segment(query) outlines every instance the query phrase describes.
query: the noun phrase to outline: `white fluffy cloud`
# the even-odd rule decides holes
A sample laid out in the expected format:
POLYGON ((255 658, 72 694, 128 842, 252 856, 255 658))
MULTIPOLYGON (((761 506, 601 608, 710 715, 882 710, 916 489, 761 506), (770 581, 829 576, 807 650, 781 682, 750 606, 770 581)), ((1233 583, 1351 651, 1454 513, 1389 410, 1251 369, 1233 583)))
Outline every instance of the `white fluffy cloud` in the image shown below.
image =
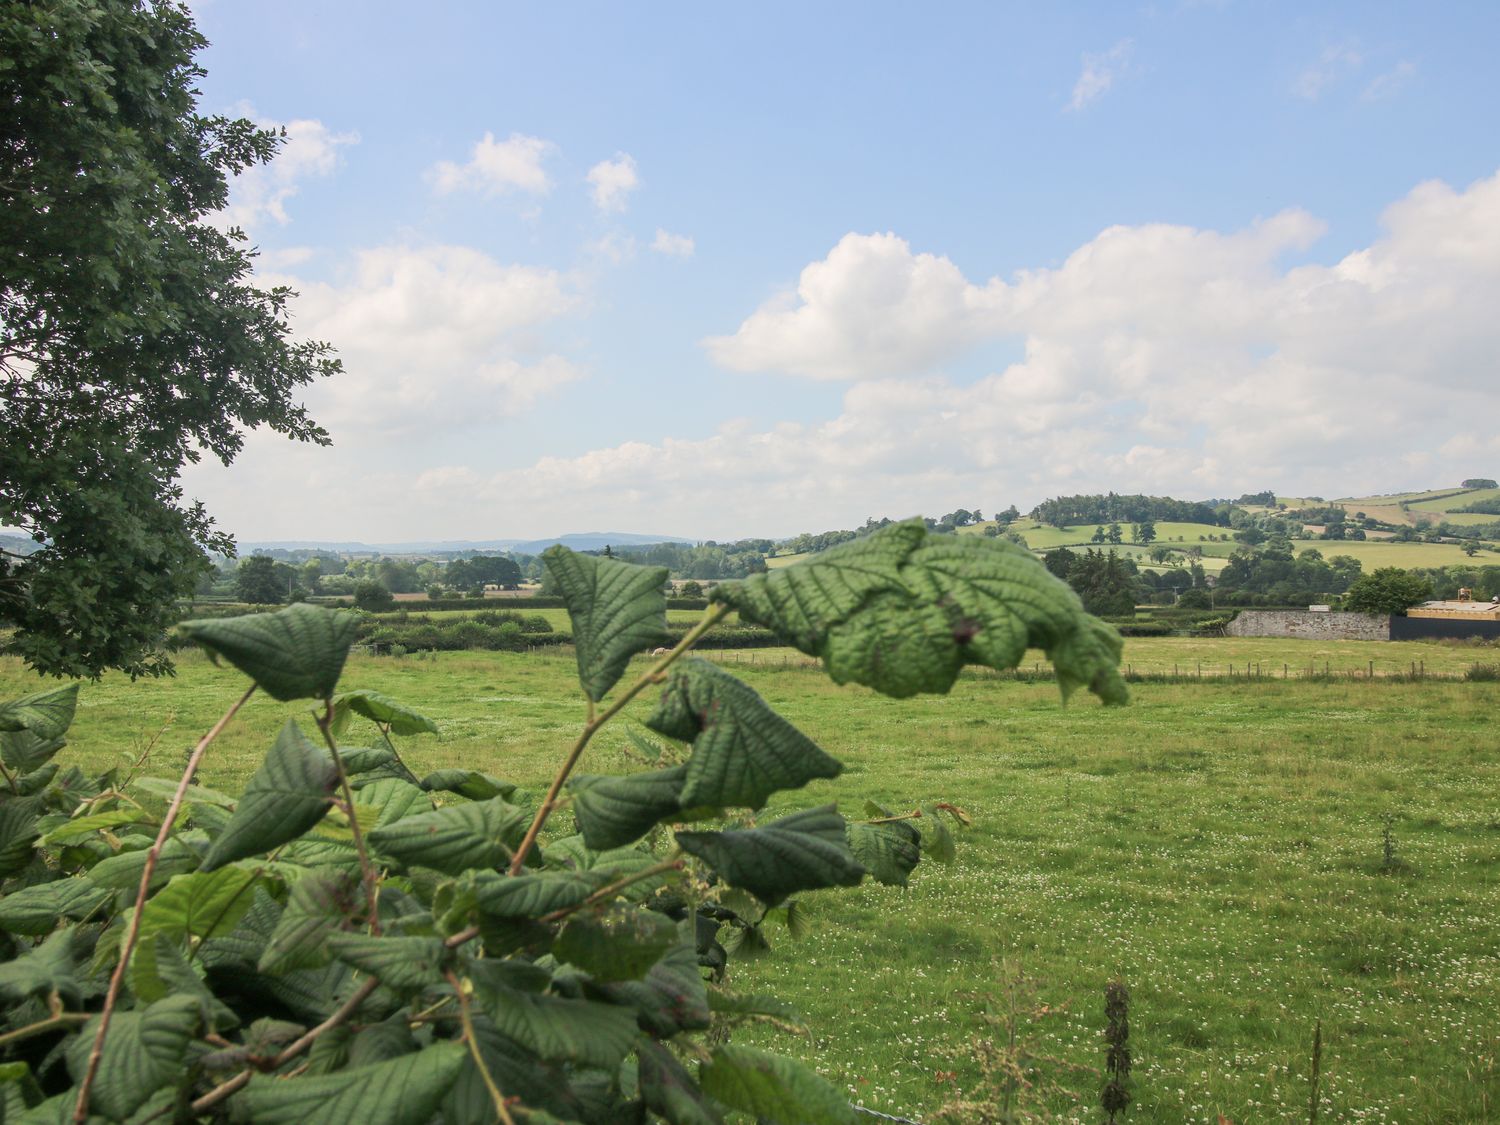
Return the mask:
POLYGON ((1293 84, 1293 92, 1304 99, 1317 100, 1325 92, 1346 77, 1360 69, 1364 62, 1363 54, 1356 44, 1348 41, 1326 47, 1316 60, 1301 71, 1293 84))
POLYGON ((662 228, 657 228, 654 239, 649 248, 654 252, 672 257, 691 258, 695 251, 695 240, 688 236, 671 233, 662 228))
POLYGON ((1084 53, 1081 72, 1074 85, 1068 109, 1077 112, 1110 89, 1128 66, 1133 49, 1133 41, 1127 38, 1116 43, 1104 53, 1084 53))
POLYGON ((537 196, 547 193, 552 185, 543 163, 556 147, 551 142, 535 137, 513 132, 505 141, 497 141, 492 133, 487 132, 475 145, 468 163, 441 162, 432 169, 430 176, 435 190, 441 195, 465 189, 493 196, 515 190, 537 196))
POLYGON ((282 147, 271 162, 246 169, 232 182, 229 204, 216 218, 225 227, 234 226, 250 229, 267 220, 283 226, 290 222, 285 203, 298 192, 302 181, 329 175, 338 167, 340 148, 359 142, 358 133, 335 133, 320 121, 301 119, 283 123, 268 121, 257 122, 262 128, 284 128, 286 135, 282 147))
POLYGON ((320 399, 312 413, 331 428, 382 433, 411 431, 439 422, 446 426, 474 424, 523 412, 549 391, 582 377, 575 365, 546 348, 541 329, 578 303, 565 277, 553 270, 501 263, 471 248, 448 246, 413 248, 394 246, 362 251, 348 277, 336 283, 297 283, 296 325, 300 336, 331 342, 344 362, 345 373, 313 392, 320 399))
POLYGON ((592 197, 595 205, 601 210, 607 212, 622 212, 626 209, 629 194, 639 186, 639 180, 634 159, 627 153, 618 153, 614 159, 601 161, 589 169, 586 178, 592 189, 592 197))

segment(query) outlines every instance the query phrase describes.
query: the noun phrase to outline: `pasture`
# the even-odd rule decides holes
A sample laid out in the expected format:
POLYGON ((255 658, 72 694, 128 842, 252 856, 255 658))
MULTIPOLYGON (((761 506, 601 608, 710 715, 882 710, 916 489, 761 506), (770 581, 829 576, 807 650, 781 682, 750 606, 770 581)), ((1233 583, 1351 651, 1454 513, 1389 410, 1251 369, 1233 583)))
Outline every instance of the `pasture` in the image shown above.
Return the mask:
MULTIPOLYGON (((1017 1107, 1059 1120, 1096 1121, 1103 984, 1118 976, 1131 988, 1132 1122, 1307 1120, 1313 1025, 1322 1020, 1321 1121, 1487 1121, 1500 1097, 1500 745, 1495 726, 1500 683, 1451 680, 1494 651, 1427 644, 1154 638, 1127 642, 1125 661, 1135 670, 1205 664, 1205 679, 1134 683, 1131 707, 1105 710, 1084 697, 1063 708, 1051 683, 967 673, 949 696, 896 701, 834 684, 785 649, 739 654, 735 671, 846 766, 843 776, 779 798, 773 813, 835 800, 854 817, 869 798, 896 810, 948 800, 974 817, 952 866, 923 864, 906 890, 872 885, 804 897, 813 930, 799 941, 773 929, 768 957, 732 961, 729 986, 780 995, 807 1017, 802 1036, 762 1025, 734 1036, 809 1058, 862 1105, 929 1120, 944 1103, 983 1091, 973 1042, 1011 1043, 1033 1088, 1015 1092, 1017 1107), (1298 680, 1295 670, 1323 663, 1346 676, 1298 680), (1225 666, 1269 665, 1260 678, 1223 678, 1225 666), (1423 682, 1394 676, 1419 660, 1433 677, 1423 682)), ((540 791, 583 716, 570 652, 441 654, 425 659, 352 656, 343 685, 382 690, 439 720, 440 735, 398 740, 415 770, 472 764, 540 791)), ((132 683, 118 676, 85 687, 64 761, 96 769, 147 753, 146 775, 175 776, 191 744, 243 687, 241 676, 188 652, 175 679, 132 683)), ((242 787, 284 719, 305 709, 255 697, 211 752, 202 780, 232 793, 242 787)), ((606 729, 583 764, 589 772, 641 769, 622 730, 606 729)), ((40 687, 15 661, 0 661, 0 699, 40 687)))

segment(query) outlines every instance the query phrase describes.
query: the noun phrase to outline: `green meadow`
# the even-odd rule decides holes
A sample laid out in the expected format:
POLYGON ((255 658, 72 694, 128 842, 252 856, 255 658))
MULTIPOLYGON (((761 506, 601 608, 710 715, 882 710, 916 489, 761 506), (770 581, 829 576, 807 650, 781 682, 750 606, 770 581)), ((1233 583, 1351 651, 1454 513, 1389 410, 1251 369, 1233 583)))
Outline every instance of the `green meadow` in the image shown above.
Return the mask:
MULTIPOLYGON (((772 923, 768 956, 731 961, 730 987, 779 995, 803 1013, 805 1031, 757 1025, 734 1036, 808 1058, 863 1106, 929 1121, 949 1102, 1005 1099, 1005 1082, 975 1060, 1015 1058, 1022 1082, 1008 1094, 1013 1107, 1051 1120, 1097 1122, 1103 985, 1118 977, 1131 989, 1132 1104, 1126 1122, 1307 1121, 1314 1028, 1321 1022, 1320 1121, 1486 1122, 1500 1097, 1500 792, 1499 683, 1461 678, 1496 650, 1427 644, 1154 638, 1128 642, 1125 661, 1137 675, 1175 667, 1179 678, 1134 682, 1132 706, 1107 710, 1081 695, 1063 707, 1052 683, 967 672, 950 695, 898 701, 835 684, 788 649, 720 655, 777 708, 846 764, 842 777, 781 796, 766 816, 833 800, 855 817, 869 799, 897 811, 948 801, 973 817, 951 866, 923 863, 906 889, 873 885, 803 898, 811 930, 799 939, 772 923), (1420 662, 1429 679, 1397 675, 1420 662)), ((568 650, 533 653, 442 653, 430 658, 351 656, 343 685, 384 691, 438 719, 442 733, 400 742, 416 771, 472 764, 540 792, 584 714, 568 650)), ((174 679, 133 683, 117 675, 84 687, 64 761, 95 769, 144 756, 143 774, 175 777, 190 746, 244 686, 239 674, 187 652, 174 679)), ((306 709, 255 697, 209 754, 202 781, 233 792, 243 786, 282 723, 306 709)), ((644 768, 623 731, 606 728, 583 765, 588 772, 644 768)), ((0 699, 39 688, 37 679, 11 660, 0 661, 0 699)))

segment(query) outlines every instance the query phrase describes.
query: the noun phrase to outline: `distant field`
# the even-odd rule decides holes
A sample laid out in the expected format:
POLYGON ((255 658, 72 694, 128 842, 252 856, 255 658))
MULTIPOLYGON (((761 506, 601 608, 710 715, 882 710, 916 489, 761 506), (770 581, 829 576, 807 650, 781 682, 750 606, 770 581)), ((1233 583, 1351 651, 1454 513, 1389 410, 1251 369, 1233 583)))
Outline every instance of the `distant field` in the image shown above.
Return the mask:
MULTIPOLYGON (((423 610, 420 603, 415 602, 404 605, 403 610, 373 615, 379 620, 398 621, 402 611, 412 616, 426 616, 437 622, 458 620, 473 617, 476 613, 500 610, 507 610, 519 613, 526 617, 537 616, 545 618, 554 631, 567 631, 570 627, 568 612, 563 608, 551 608, 531 609, 522 604, 514 604, 498 606, 492 603, 476 603, 475 609, 451 610, 423 610)), ((674 625, 692 625, 704 615, 702 610, 668 609, 667 614, 668 623, 674 625)), ((725 622, 730 624, 738 617, 732 614, 725 622)))
MULTIPOLYGON (((811 1058, 850 1098, 876 1110, 922 1120, 980 1083, 974 1040, 998 1034, 984 1019, 1018 1010, 1016 1037, 1053 1093, 1021 1096, 1016 1108, 1043 1120, 1096 1123, 1103 984, 1117 976, 1131 988, 1132 1123, 1306 1121, 1313 1024, 1322 1023, 1321 1121, 1482 1122, 1500 1099, 1500 978, 1492 922, 1500 913, 1500 753, 1494 730, 1500 683, 1246 681, 1135 684, 1130 708, 1105 710, 1084 697, 1062 708, 1053 685, 966 674, 950 696, 891 701, 859 688, 839 688, 783 650, 786 668, 759 652, 736 671, 846 766, 843 776, 779 798, 764 817, 833 800, 855 817, 868 797, 902 812, 923 801, 950 800, 973 816, 953 866, 924 865, 906 890, 872 885, 802 897, 813 928, 799 943, 773 928, 769 957, 731 962, 729 987, 780 996, 805 1014, 809 1035, 742 1027, 733 1039, 811 1058)), ((397 740, 417 771, 464 764, 509 777, 537 795, 584 714, 570 652, 442 654, 432 659, 351 657, 343 685, 383 691, 437 718, 440 735, 397 740)), ((119 675, 85 687, 64 762, 99 768, 154 745, 147 775, 175 776, 185 749, 241 689, 242 677, 189 652, 176 679, 133 683, 119 675)), ((1495 650, 1366 642, 1128 641, 1126 662, 1314 663, 1320 656, 1355 667, 1421 652, 1429 667, 1495 654, 1495 650)), ((205 783, 238 792, 284 721, 307 710, 256 696, 207 757, 205 783)), ((641 770, 622 732, 606 729, 583 762, 588 771, 641 770)), ((12 660, 0 660, 0 699, 40 686, 12 660)))
MULTIPOLYGON (((1013 525, 1026 538, 1028 546, 1035 550, 1046 550, 1061 546, 1098 546, 1090 542, 1098 524, 1075 525, 1062 529, 1029 521, 1019 521, 1013 525)), ((1206 551, 1214 545, 1206 537, 1230 535, 1229 529, 1207 524, 1179 522, 1157 522, 1155 544, 1182 547, 1201 546, 1206 551)), ((1131 537, 1131 523, 1121 523, 1122 534, 1128 541, 1131 537)), ((1226 553, 1233 548, 1234 543, 1225 543, 1224 548, 1226 553)))
POLYGON ((1378 567, 1426 568, 1496 564, 1500 562, 1500 555, 1490 551, 1481 551, 1472 559, 1467 557, 1460 546, 1448 543, 1436 544, 1346 540, 1336 541, 1297 541, 1293 545, 1298 554, 1310 548, 1319 549, 1326 558, 1336 555, 1348 555, 1360 560, 1366 573, 1378 567))
POLYGON ((771 556, 765 560, 768 569, 775 569, 790 565, 808 557, 808 552, 771 556))
MULTIPOLYGON (((1494 500, 1500 497, 1500 488, 1467 491, 1447 499, 1416 502, 1410 505, 1410 509, 1422 511, 1445 512, 1464 507, 1481 500, 1494 500)), ((1489 519, 1496 519, 1500 517, 1492 516, 1489 519)))

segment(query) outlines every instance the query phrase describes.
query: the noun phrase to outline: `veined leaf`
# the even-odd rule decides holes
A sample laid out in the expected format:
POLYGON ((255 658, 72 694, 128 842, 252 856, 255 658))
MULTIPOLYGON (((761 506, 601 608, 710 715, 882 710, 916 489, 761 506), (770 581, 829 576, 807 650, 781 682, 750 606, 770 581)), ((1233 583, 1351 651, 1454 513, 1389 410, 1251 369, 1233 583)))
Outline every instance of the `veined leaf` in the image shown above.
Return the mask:
POLYGON ((956 849, 951 831, 935 806, 924 807, 924 817, 919 827, 920 837, 920 844, 923 854, 940 863, 946 864, 952 862, 956 857, 956 849))
POLYGON ((641 1093, 647 1107, 673 1125, 721 1125, 723 1118, 714 1108, 692 1077, 666 1046, 651 1040, 642 1040, 637 1048, 639 1082, 641 1093))
POLYGON ((716 587, 712 597, 737 609, 742 619, 769 626, 805 653, 821 657, 835 683, 858 682, 895 697, 949 690, 963 664, 982 664, 999 669, 1014 667, 1029 646, 1043 648, 1053 662, 1065 697, 1075 686, 1086 686, 1107 703, 1124 703, 1128 695, 1117 669, 1121 641, 1113 629, 1085 613, 1076 595, 1026 551, 999 540, 931 534, 919 520, 892 525, 792 566, 716 587))
POLYGON ((62 687, 31 694, 15 700, 0 703, 0 732, 30 731, 42 739, 50 739, 62 736, 70 726, 75 713, 79 685, 75 682, 62 687))
POLYGON ((410 781, 395 777, 385 777, 368 783, 355 792, 356 811, 360 818, 360 827, 367 832, 395 823, 409 816, 433 811, 431 799, 416 785, 410 781), (372 823, 367 824, 362 813, 374 809, 376 814, 372 823))
POLYGON ((201 871, 174 877, 164 889, 149 899, 143 909, 140 932, 143 941, 160 933, 202 940, 224 936, 233 931, 254 900, 254 891, 261 878, 256 872, 233 868, 224 868, 210 873, 201 871))
POLYGON ((634 843, 659 822, 681 811, 680 795, 689 767, 685 764, 665 769, 623 776, 601 775, 580 775, 570 779, 569 786, 574 796, 573 811, 579 831, 588 847, 597 850, 611 849, 634 843))
MULTIPOLYGON (((156 1002, 139 1012, 114 1012, 91 1093, 91 1104, 107 1117, 117 1121, 129 1116, 157 1091, 189 1080, 189 1072, 182 1062, 200 1022, 200 1003, 196 996, 174 995, 156 1002)), ((82 1082, 100 1021, 96 1015, 67 1043, 66 1054, 68 1069, 75 1082, 82 1082)))
POLYGON ((91 836, 98 830, 113 828, 125 824, 152 823, 152 816, 137 808, 110 810, 77 818, 47 832, 39 842, 44 846, 55 846, 75 843, 91 836))
POLYGON ((24 1062, 0 1063, 0 1122, 13 1123, 20 1120, 28 1108, 43 1101, 43 1094, 31 1071, 30 1066, 24 1062))
POLYGON ((601 885, 598 880, 567 872, 549 872, 510 877, 490 872, 477 872, 473 874, 472 890, 475 906, 480 914, 494 918, 537 918, 554 911, 578 906, 601 885))
POLYGON ((628 908, 606 911, 598 915, 591 913, 575 914, 567 920, 551 950, 554 957, 577 967, 597 981, 606 982, 640 979, 671 948, 678 944, 677 925, 664 915, 650 910, 628 908))
POLYGON ((162 932, 154 940, 137 946, 130 968, 131 988, 138 1002, 158 1000, 173 994, 196 996, 198 1000, 203 1024, 215 1031, 222 1031, 237 1027, 239 1019, 235 1012, 217 998, 199 974, 201 967, 188 961, 178 940, 162 932))
POLYGON ((683 1030, 705 1030, 711 1025, 709 994, 700 969, 697 952, 690 943, 673 946, 647 973, 644 980, 620 982, 599 986, 600 992, 615 1002, 627 1004, 634 1008, 639 1025, 657 1036, 667 1039, 683 1030))
POLYGON ((771 907, 798 891, 857 884, 866 873, 848 849, 843 819, 831 805, 796 813, 755 829, 675 833, 678 844, 686 851, 706 861, 727 884, 747 890, 771 907))
POLYGON ((400 761, 397 755, 389 747, 348 747, 341 745, 339 750, 346 774, 351 778, 351 786, 355 789, 378 780, 393 778, 415 784, 416 779, 400 761))
MULTIPOLYGON (((89 880, 101 887, 133 891, 138 888, 150 849, 139 849, 104 858, 90 868, 87 874, 89 880)), ((197 868, 201 857, 189 841, 207 840, 200 831, 169 836, 163 847, 154 870, 150 890, 154 890, 175 875, 189 872, 197 868)))
POLYGON ((183 633, 215 656, 221 656, 250 677, 270 696, 284 702, 305 698, 326 699, 332 695, 357 629, 356 615, 299 602, 279 611, 231 618, 190 621, 179 626, 183 633))
POLYGON ((336 769, 328 752, 310 742, 289 718, 257 772, 252 777, 227 826, 215 840, 200 869, 207 872, 244 857, 265 853, 295 838, 317 823, 329 808, 337 781, 336 769))
POLYGON ((0 996, 12 1001, 19 1001, 31 996, 44 997, 55 990, 65 1003, 76 1007, 80 1002, 81 989, 77 973, 78 929, 70 926, 53 932, 42 944, 8 961, 0 962, 0 996))
POLYGON ((364 973, 375 977, 386 987, 400 994, 420 993, 423 989, 443 983, 443 966, 449 954, 439 938, 378 936, 359 933, 333 933, 326 939, 334 956, 364 973))
POLYGON ((916 867, 920 859, 920 833, 907 821, 892 821, 883 823, 852 823, 847 826, 847 836, 851 851, 855 858, 878 881, 888 885, 907 886, 909 873, 916 867))
POLYGON ((350 715, 358 715, 389 729, 392 734, 403 735, 439 732, 434 721, 412 708, 377 691, 361 689, 342 693, 333 697, 334 717, 334 733, 341 734, 346 727, 350 715))
POLYGON ((30 863, 35 851, 35 844, 40 834, 35 813, 19 801, 0 802, 0 880, 22 870, 30 863))
POLYGON ((544 1059, 571 1062, 613 1070, 633 1046, 639 1034, 633 1013, 619 1006, 522 991, 511 987, 502 971, 495 967, 505 962, 470 961, 468 971, 476 996, 498 1031, 524 1045, 544 1059))
POLYGON ((661 645, 667 640, 666 601, 661 589, 669 574, 666 567, 642 567, 607 558, 577 554, 559 545, 546 550, 542 557, 567 606, 571 620, 581 685, 589 698, 597 703, 618 680, 633 654, 661 645))
POLYGON ((355 1121, 361 1125, 427 1125, 469 1056, 461 1043, 445 1041, 390 1061, 340 1071, 325 1076, 284 1079, 257 1075, 243 1095, 249 1118, 259 1125, 304 1125, 308 1122, 346 1123, 355 1121))
POLYGON ((21 773, 28 773, 39 769, 47 763, 49 759, 67 744, 62 735, 43 735, 28 729, 21 729, 16 731, 0 732, 0 760, 12 770, 21 773))
POLYGON ((276 974, 291 970, 316 967, 327 963, 331 956, 328 938, 341 930, 346 920, 362 916, 364 905, 359 878, 353 871, 335 870, 310 871, 292 884, 287 903, 256 965, 262 972, 276 974))
POLYGON ((530 816, 523 810, 497 797, 485 802, 467 802, 404 818, 370 833, 369 840, 375 848, 407 865, 421 865, 452 875, 459 875, 471 868, 493 868, 507 860, 524 835, 530 816))
POLYGON ((769 707, 753 689, 706 660, 691 658, 675 665, 647 726, 670 737, 694 741, 680 800, 683 807, 762 806, 773 792, 800 787, 815 778, 835 778, 843 767, 769 707))
POLYGON ((476 770, 456 768, 435 770, 421 779, 419 785, 425 791, 450 791, 473 800, 485 800, 498 796, 510 800, 518 788, 515 784, 476 770))
POLYGON ((0 897, 0 930, 34 936, 49 933, 62 918, 80 920, 94 914, 113 897, 113 892, 84 879, 61 879, 22 888, 0 897))
POLYGON ((800 1062, 753 1048, 726 1044, 714 1049, 712 1059, 700 1067, 699 1084, 704 1093, 730 1107, 788 1125, 852 1125, 855 1115, 847 1100, 836 1088, 800 1062))
POLYGON ((728 1015, 755 1016, 765 1016, 786 1024, 805 1026, 805 1017, 793 1006, 773 996, 758 994, 745 995, 731 992, 716 987, 708 992, 708 1003, 711 1011, 728 1015))

